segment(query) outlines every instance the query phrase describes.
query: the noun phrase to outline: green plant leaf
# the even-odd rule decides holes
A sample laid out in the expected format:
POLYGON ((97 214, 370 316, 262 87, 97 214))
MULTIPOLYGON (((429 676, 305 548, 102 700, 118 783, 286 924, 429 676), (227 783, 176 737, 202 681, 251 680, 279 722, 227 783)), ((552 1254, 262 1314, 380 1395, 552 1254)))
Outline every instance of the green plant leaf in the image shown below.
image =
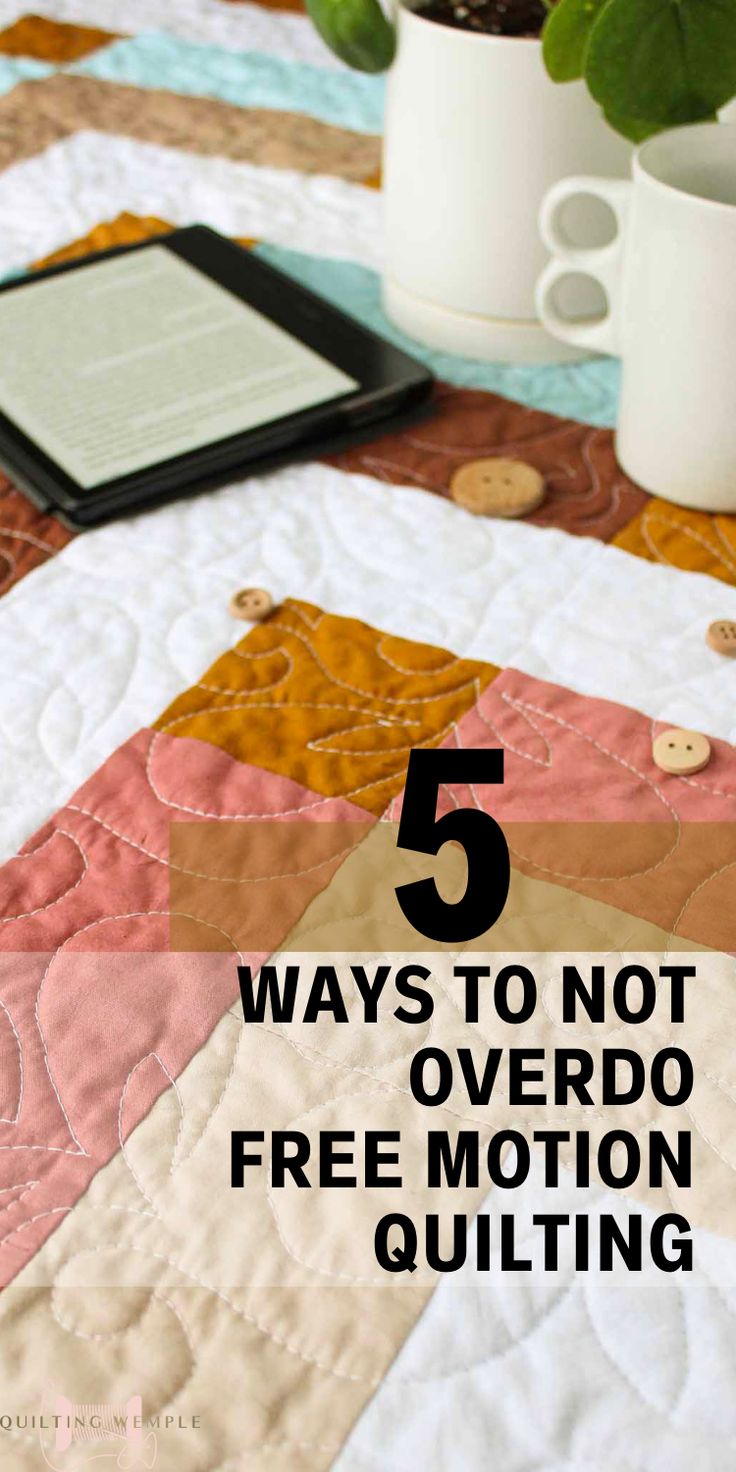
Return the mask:
POLYGON ((390 66, 395 54, 395 32, 377 0, 306 0, 307 11, 322 38, 339 58, 355 69, 372 73, 384 71, 390 66))
POLYGON ((584 73, 591 92, 610 120, 619 119, 619 128, 631 137, 635 128, 646 127, 648 133, 670 126, 709 119, 736 94, 736 0, 607 0, 591 31, 585 57, 584 73))
POLYGON ((636 145, 641 143, 661 130, 661 123, 653 120, 637 119, 628 118, 606 111, 604 115, 607 121, 612 128, 631 142, 636 145))
POLYGON ((592 27, 607 0, 560 0, 552 9, 545 23, 543 34, 543 56, 550 77, 556 82, 562 83, 578 79, 583 75, 585 55, 592 27))

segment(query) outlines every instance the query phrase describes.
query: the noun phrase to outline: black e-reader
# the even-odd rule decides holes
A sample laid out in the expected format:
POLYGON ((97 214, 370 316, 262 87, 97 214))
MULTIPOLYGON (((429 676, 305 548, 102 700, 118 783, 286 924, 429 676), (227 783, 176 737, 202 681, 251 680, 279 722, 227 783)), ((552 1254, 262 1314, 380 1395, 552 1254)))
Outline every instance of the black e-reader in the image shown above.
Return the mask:
POLYGON ((267 468, 304 453, 323 454, 418 413, 429 401, 433 375, 421 364, 256 255, 199 224, 145 241, 53 267, 0 286, 0 463, 38 505, 81 527, 267 468))

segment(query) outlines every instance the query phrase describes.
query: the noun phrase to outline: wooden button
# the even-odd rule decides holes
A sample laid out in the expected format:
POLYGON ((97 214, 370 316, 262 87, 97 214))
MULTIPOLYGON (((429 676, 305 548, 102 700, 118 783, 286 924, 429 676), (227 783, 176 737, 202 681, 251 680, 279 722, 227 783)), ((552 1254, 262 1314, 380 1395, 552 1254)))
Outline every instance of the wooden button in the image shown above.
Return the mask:
POLYGON ((710 625, 707 631, 706 638, 708 644, 712 649, 720 654, 736 658, 736 622, 731 620, 717 620, 710 625))
POLYGON ((255 622, 265 619, 275 606, 271 596, 266 590, 258 588, 244 588, 235 593, 230 600, 229 609, 232 615, 240 620, 255 622))
POLYGON ((470 512, 479 515, 503 517, 516 517, 525 515, 536 509, 543 501, 545 493, 544 478, 536 468, 524 462, 507 458, 495 457, 467 462, 456 471, 451 480, 450 493, 455 502, 470 512))
POLYGON ((708 764, 711 754, 711 747, 707 738, 702 734, 678 728, 672 728, 661 733, 654 739, 652 750, 653 760, 659 768, 668 774, 686 776, 699 772, 708 764))

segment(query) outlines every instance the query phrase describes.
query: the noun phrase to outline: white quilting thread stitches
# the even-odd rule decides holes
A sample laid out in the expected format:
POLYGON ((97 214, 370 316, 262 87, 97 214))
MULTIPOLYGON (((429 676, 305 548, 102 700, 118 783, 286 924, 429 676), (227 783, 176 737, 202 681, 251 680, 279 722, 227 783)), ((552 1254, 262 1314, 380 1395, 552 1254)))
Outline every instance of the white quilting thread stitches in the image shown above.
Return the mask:
POLYGON ((146 757, 145 775, 150 789, 156 799, 163 805, 177 811, 184 812, 199 818, 222 821, 255 822, 281 819, 298 816, 330 803, 333 799, 326 797, 319 797, 292 809, 275 809, 263 812, 236 812, 210 811, 181 803, 165 795, 153 773, 153 763, 157 746, 163 733, 152 730, 146 757))
MULTIPOLYGON (((482 700, 474 707, 474 712, 499 743, 508 750, 522 759, 529 761, 543 769, 552 767, 552 746, 541 728, 533 719, 528 708, 525 709, 522 705, 504 692, 500 692, 500 699, 524 720, 543 744, 546 754, 546 760, 535 756, 530 752, 513 744, 506 735, 502 735, 485 713, 482 700)), ((457 745, 462 745, 458 736, 457 745)))
POLYGON ((640 526, 642 537, 654 560, 662 564, 676 566, 655 541, 652 530, 655 526, 661 526, 673 531, 703 548, 714 560, 722 565, 732 576, 736 576, 736 563, 726 549, 727 545, 715 522, 712 525, 718 539, 723 544, 723 548, 718 547, 700 532, 686 523, 679 522, 660 511, 647 507, 642 515, 640 526))
POLYGON ((89 1153, 80 1142, 68 1115, 50 1066, 47 1041, 40 1017, 40 1009, 43 990, 52 967, 59 955, 73 940, 99 926, 126 920, 160 918, 182 918, 192 920, 203 927, 214 930, 229 941, 237 958, 242 962, 243 958, 234 940, 219 926, 182 912, 174 911, 148 910, 150 911, 136 911, 97 918, 70 934, 50 959, 41 978, 35 1002, 35 1020, 42 1046, 45 1065, 48 1077, 72 1139, 79 1153, 89 1159, 89 1153))
POLYGON ((139 1060, 129 1072, 122 1088, 119 1103, 117 1127, 120 1150, 134 1180, 142 1196, 155 1210, 155 1203, 143 1183, 131 1160, 123 1130, 123 1123, 127 1094, 135 1074, 150 1060, 155 1060, 168 1082, 179 1109, 179 1123, 175 1142, 172 1151, 168 1174, 172 1176, 175 1166, 175 1162, 181 1139, 184 1120, 184 1108, 181 1093, 177 1082, 157 1052, 151 1051, 139 1060))
POLYGON ((27 544, 43 552, 49 556, 54 556, 58 550, 48 543, 37 537, 32 533, 0 525, 0 536, 27 544))
MULTIPOLYGON (((239 583, 244 539, 260 548, 259 581, 276 586, 283 575, 276 544, 270 553, 263 537, 275 518, 288 515, 294 530, 290 581, 296 590, 370 623, 392 606, 392 632, 502 665, 513 664, 540 678, 556 678, 579 692, 632 704, 658 720, 676 713, 677 722, 729 739, 736 727, 722 672, 703 665, 698 629, 712 618, 712 582, 635 558, 618 548, 596 544, 592 570, 589 543, 554 530, 527 526, 467 526, 448 503, 399 486, 384 491, 376 481, 311 464, 250 481, 247 498, 238 485, 216 493, 205 502, 179 503, 115 528, 89 532, 17 586, 4 600, 0 612, 0 658, 19 675, 13 740, 5 739, 0 800, 7 807, 6 844, 14 848, 141 723, 141 715, 152 717, 219 655, 231 629, 224 608, 219 623, 182 560, 185 548, 199 548, 199 585, 216 567, 218 586, 239 583), (143 609, 141 590, 152 543, 183 549, 159 577, 156 607, 143 609), (63 679, 58 646, 50 647, 38 607, 76 609, 65 635, 63 679), (49 700, 60 716, 51 766, 43 724, 49 700), (119 618, 125 612, 126 625, 99 651, 99 621, 119 618), (42 706, 23 672, 31 668, 47 695, 42 706), (642 609, 647 619, 647 644, 642 635, 642 609)), ((736 590, 722 585, 723 613, 736 612, 736 590)))
MULTIPOLYGON (((149 849, 111 825, 91 810, 72 804, 67 804, 68 810, 77 812, 94 822, 120 840, 153 861, 173 872, 178 872, 190 877, 212 880, 223 883, 242 884, 255 884, 268 883, 301 876, 316 872, 352 851, 355 845, 350 844, 336 854, 332 854, 313 865, 276 874, 264 874, 256 876, 226 875, 218 875, 207 872, 194 870, 181 866, 149 849)), ((356 823, 356 828, 363 828, 363 824, 356 823)), ((356 843, 361 840, 356 837, 356 843)))
POLYGON ((89 867, 87 854, 76 837, 61 827, 55 827, 51 834, 35 850, 17 855, 14 859, 9 861, 11 864, 35 858, 59 835, 69 840, 77 850, 82 862, 82 869, 76 880, 58 895, 44 904, 23 912, 3 915, 0 919, 0 926, 34 917, 49 910, 64 900, 76 890, 82 882, 89 867))
POLYGON ((0 1117, 0 1124, 5 1124, 16 1127, 20 1118, 23 1103, 25 1082, 23 1049, 21 1039, 12 1016, 6 1004, 0 998, 0 1007, 7 1020, 17 1048, 19 1078, 18 1099, 15 1114, 12 1118, 0 1117))
MULTIPOLYGON (((8 1233, 0 1238, 0 1246, 9 1245, 13 1248, 17 1248, 17 1244, 10 1241, 13 1237, 19 1235, 37 1222, 53 1216, 67 1215, 73 1209, 73 1205, 65 1205, 51 1208, 27 1218, 8 1233)), ((22 1243, 18 1250, 24 1250, 22 1243)))
MULTIPOLYGON (((396 731, 403 730, 408 738, 411 734, 411 725, 385 720, 375 719, 362 723, 345 726, 321 736, 312 738, 305 743, 305 749, 328 755, 351 757, 379 757, 407 754, 419 743, 409 740, 401 746, 393 745, 382 748, 374 745, 363 748, 348 746, 343 747, 330 744, 335 741, 358 733, 368 734, 390 726, 396 731)), ((416 723, 413 730, 420 731, 421 727, 416 723)))
POLYGON ((450 653, 444 663, 430 668, 423 666, 410 668, 400 664, 385 651, 385 644, 390 639, 394 639, 394 636, 384 633, 377 639, 376 648, 376 653, 383 663, 387 665, 401 675, 412 678, 430 678, 437 677, 448 672, 458 664, 458 657, 450 653))
POLYGON ((12 1195, 12 1200, 5 1202, 0 1202, 0 1214, 5 1213, 18 1206, 40 1183, 38 1179, 22 1182, 9 1186, 0 1188, 0 1195, 12 1195))
MULTIPOLYGON (((663 866, 678 849, 682 834, 682 823, 673 805, 655 782, 626 759, 584 732, 574 724, 533 704, 518 700, 514 703, 521 712, 532 712, 574 733, 605 756, 628 771, 650 790, 671 815, 675 831, 675 835, 670 846, 663 856, 646 868, 612 876, 569 874, 541 864, 509 845, 511 852, 517 857, 542 872, 564 879, 575 880, 582 878, 591 883, 609 883, 614 879, 627 879, 643 877, 654 872, 663 866)), ((476 806, 482 810, 482 804, 474 787, 468 784, 476 806)))
POLYGON ((232 689, 211 685, 200 679, 195 687, 217 695, 232 696, 241 696, 249 693, 260 695, 274 691, 287 682, 293 673, 294 665, 293 660, 289 654, 279 646, 272 650, 260 652, 249 652, 236 645, 228 653, 244 662, 274 658, 279 654, 286 662, 286 670, 276 678, 265 684, 256 685, 249 690, 242 687, 232 689))
MULTIPOLYGON (((135 1244, 127 1244, 126 1251, 171 1268, 189 1282, 195 1283, 227 1306, 235 1316, 251 1326, 285 1352, 306 1364, 325 1372, 335 1379, 370 1386, 378 1384, 378 1377, 358 1375, 341 1369, 300 1348, 285 1336, 269 1328, 261 1319, 238 1306, 224 1291, 215 1287, 193 1271, 186 1268, 172 1257, 135 1244)), ((110 1248, 105 1245, 87 1249, 78 1255, 92 1256, 110 1252, 110 1248)))
MULTIPOLYGON (((419 704, 430 704, 444 698, 450 698, 472 689, 476 698, 479 692, 478 676, 474 676, 451 689, 422 696, 408 696, 394 697, 354 685, 332 671, 327 667, 307 637, 297 630, 274 619, 268 625, 269 629, 276 628, 301 642, 320 671, 332 685, 356 695, 388 705, 408 706, 419 704)), ((381 650, 381 644, 387 635, 380 636, 373 630, 375 640, 374 653, 385 663, 404 674, 381 650)), ((429 680, 443 672, 439 670, 427 670, 425 676, 429 680)), ((461 657, 452 657, 452 664, 457 665, 462 663, 461 657)))

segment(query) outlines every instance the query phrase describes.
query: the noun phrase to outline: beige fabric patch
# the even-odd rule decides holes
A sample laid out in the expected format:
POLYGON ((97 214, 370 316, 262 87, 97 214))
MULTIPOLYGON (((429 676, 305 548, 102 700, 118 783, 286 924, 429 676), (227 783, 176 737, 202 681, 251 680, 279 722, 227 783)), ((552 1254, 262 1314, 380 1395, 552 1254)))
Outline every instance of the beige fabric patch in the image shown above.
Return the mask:
MULTIPOLYGON (((510 1111, 503 1094, 487 1110, 472 1110, 459 1091, 427 1121, 407 1089, 409 1057, 421 1045, 470 1048, 478 1065, 487 1046, 521 1044, 517 1029, 499 1023, 485 1006, 478 1025, 466 1027, 455 994, 436 965, 434 1020, 409 1030, 388 1016, 378 1028, 336 1027, 327 1017, 313 1027, 243 1026, 239 1006, 224 1017, 204 1047, 138 1128, 126 1139, 121 1100, 121 1150, 0 1301, 0 1363, 5 1403, 15 1414, 36 1411, 39 1382, 51 1382, 76 1402, 123 1401, 139 1382, 146 1395, 146 1414, 170 1410, 203 1418, 200 1431, 174 1427, 160 1438, 159 1465, 167 1472, 237 1472, 245 1460, 259 1472, 320 1472, 328 1467, 416 1320, 432 1282, 383 1283, 370 1251, 375 1221, 398 1205, 399 1192, 273 1191, 266 1169, 253 1169, 242 1192, 228 1187, 231 1130, 349 1128, 400 1128, 410 1162, 418 1160, 424 1128, 570 1126, 571 1117, 546 1106, 510 1111)), ((732 1230, 733 1148, 730 1042, 734 1004, 731 959, 695 951, 702 980, 683 1040, 693 1053, 698 1084, 687 1111, 658 1111, 647 1102, 630 1112, 637 1129, 693 1127, 697 1192, 645 1192, 648 1204, 723 1231, 732 1230)), ((592 948, 607 942, 612 967, 631 959, 633 950, 666 950, 666 938, 653 927, 567 889, 517 875, 497 939, 514 950, 541 947, 523 958, 539 977, 542 1004, 523 1034, 523 1046, 632 1044, 645 1054, 672 1041, 672 1030, 663 1014, 635 1031, 611 1022, 591 1041, 591 1029, 563 1027, 551 978, 563 958, 548 951, 567 936, 592 948)), ((337 875, 342 898, 370 912, 378 858, 361 867, 356 852, 337 875), (354 886, 343 884, 352 865, 354 886)), ((303 935, 313 940, 326 904, 323 894, 291 936, 283 960, 304 960, 295 948, 303 935)), ((29 1472, 38 1463, 37 1433, 14 1433, 17 1472, 29 1472)), ((443 1210, 473 1212, 486 1191, 445 1192, 443 1210)), ((574 1119, 595 1137, 606 1128, 620 1128, 625 1110, 574 1119)), ((438 1204, 414 1184, 404 1207, 416 1218, 438 1204)), ((360 925, 345 932, 353 944, 361 938, 360 925)), ((362 847, 375 844, 379 824, 362 847)))
MULTIPOLYGON (((184 1074, 95 1181, 84 1199, 0 1300, 0 1368, 5 1402, 18 1414, 38 1412, 39 1386, 46 1383, 80 1403, 120 1402, 139 1387, 147 1414, 168 1410, 202 1417, 202 1428, 161 1434, 157 1464, 164 1472, 235 1472, 246 1460, 258 1472, 313 1472, 328 1467, 416 1319, 428 1290, 359 1284, 301 1260, 301 1249, 315 1252, 313 1212, 308 1214, 306 1243, 282 1241, 282 1226, 273 1216, 263 1172, 249 1191, 229 1189, 229 1131, 267 1118, 286 1127, 306 1111, 350 1107, 354 1095, 374 1095, 374 1082, 311 1060, 268 1028, 244 1028, 241 1019, 228 1013, 184 1074)), ((24 1472, 38 1466, 38 1432, 17 1432, 14 1470, 24 1472)), ((360 1196, 347 1205, 346 1222, 360 1212, 360 1196)))
POLYGON ((20 84, 0 100, 0 168, 37 154, 53 142, 86 128, 184 150, 195 155, 216 156, 309 174, 329 174, 355 183, 373 183, 380 161, 380 139, 332 126, 307 116, 259 108, 243 108, 223 102, 154 89, 143 89, 81 76, 58 75, 20 84))

